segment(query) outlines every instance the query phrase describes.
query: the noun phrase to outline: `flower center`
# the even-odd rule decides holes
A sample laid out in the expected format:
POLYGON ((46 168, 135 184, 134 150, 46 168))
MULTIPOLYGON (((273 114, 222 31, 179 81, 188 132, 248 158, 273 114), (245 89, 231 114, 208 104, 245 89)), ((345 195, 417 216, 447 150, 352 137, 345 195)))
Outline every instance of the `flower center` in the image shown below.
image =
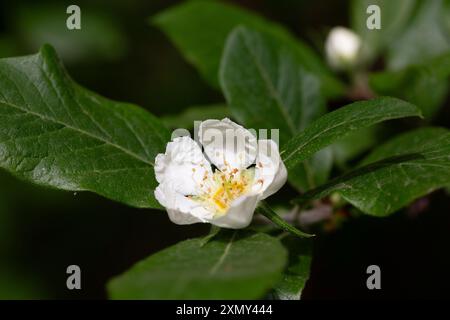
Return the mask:
POLYGON ((217 169, 212 176, 205 175, 200 187, 202 191, 200 195, 191 197, 194 200, 202 202, 204 206, 214 213, 215 217, 219 217, 225 215, 233 201, 248 192, 253 181, 254 175, 254 169, 252 168, 239 170, 237 169, 226 168, 221 171, 217 169))

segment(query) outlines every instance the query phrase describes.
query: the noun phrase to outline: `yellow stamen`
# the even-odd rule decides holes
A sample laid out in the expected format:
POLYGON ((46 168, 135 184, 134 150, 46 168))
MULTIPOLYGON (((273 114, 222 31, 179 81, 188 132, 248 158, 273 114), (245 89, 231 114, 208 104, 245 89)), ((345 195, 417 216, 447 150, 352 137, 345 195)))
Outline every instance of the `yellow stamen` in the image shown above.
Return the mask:
MULTIPOLYGON (((194 200, 202 202, 207 207, 214 212, 216 216, 221 216, 226 214, 231 204, 234 200, 248 192, 252 183, 253 183, 254 169, 247 169, 239 170, 235 168, 227 170, 221 170, 223 171, 216 170, 212 176, 207 178, 208 180, 207 184, 210 186, 203 194, 196 196, 194 200)), ((202 181, 205 181, 206 175, 202 181)))

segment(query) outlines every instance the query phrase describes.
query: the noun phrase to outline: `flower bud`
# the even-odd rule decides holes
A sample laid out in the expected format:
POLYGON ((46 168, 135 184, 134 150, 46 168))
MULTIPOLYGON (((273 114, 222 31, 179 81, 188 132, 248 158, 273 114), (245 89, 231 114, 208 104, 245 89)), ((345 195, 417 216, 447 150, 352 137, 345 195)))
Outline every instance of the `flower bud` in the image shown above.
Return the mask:
POLYGON ((326 40, 325 47, 326 54, 329 65, 336 70, 346 70, 351 69, 358 63, 359 53, 361 46, 361 40, 359 36, 351 30, 343 27, 335 27, 330 32, 326 40))

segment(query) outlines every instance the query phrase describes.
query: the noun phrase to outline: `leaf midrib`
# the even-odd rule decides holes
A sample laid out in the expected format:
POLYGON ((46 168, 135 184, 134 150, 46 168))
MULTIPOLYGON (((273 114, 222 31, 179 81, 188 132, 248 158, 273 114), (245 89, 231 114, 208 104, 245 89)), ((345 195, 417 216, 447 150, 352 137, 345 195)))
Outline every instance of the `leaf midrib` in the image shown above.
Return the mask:
MULTIPOLYGON (((353 116, 351 116, 355 118, 348 121, 349 122, 344 121, 332 126, 328 127, 324 130, 321 131, 316 134, 310 139, 306 141, 302 144, 298 146, 293 150, 284 158, 284 161, 288 161, 293 155, 299 152, 299 150, 303 149, 317 140, 317 138, 325 134, 331 130, 335 129, 342 126, 353 123, 354 122, 359 122, 362 120, 369 120, 374 118, 378 118, 378 115, 373 115, 375 116, 371 116, 363 118, 358 118, 353 116)), ((384 117, 379 118, 379 122, 381 122, 385 120, 392 119, 392 117, 396 115, 395 114, 391 114, 384 117)), ((287 149, 280 151, 280 155, 283 155, 287 150, 287 149)), ((349 132, 354 131, 356 130, 349 130, 349 132)), ((369 124, 373 126, 373 123, 369 124)), ((304 131, 301 133, 300 134, 304 133, 304 131)))
POLYGON ((270 94, 274 99, 276 105, 280 111, 290 130, 293 136, 296 132, 295 126, 290 118, 287 113, 287 110, 281 100, 269 76, 266 72, 264 68, 257 57, 253 52, 249 46, 246 39, 245 35, 243 35, 244 40, 243 42, 246 49, 249 53, 252 58, 259 73, 265 85, 270 94))
POLYGON ((40 118, 46 121, 65 126, 69 129, 87 136, 94 139, 98 140, 104 143, 116 148, 134 158, 149 165, 154 166, 154 163, 146 159, 145 159, 133 152, 124 148, 121 146, 99 136, 93 134, 87 131, 85 131, 70 125, 62 121, 43 115, 9 102, 3 101, 5 100, 0 100, 1 104, 14 108, 23 112, 40 118))
POLYGON ((228 255, 234 240, 237 233, 236 231, 235 231, 230 239, 230 240, 226 246, 223 253, 219 258, 219 259, 216 264, 214 264, 210 270, 210 275, 214 275, 220 267, 221 267, 227 256, 228 255))
MULTIPOLYGON (((269 76, 265 71, 263 67, 257 57, 252 51, 245 39, 244 40, 244 45, 250 55, 253 59, 262 79, 271 95, 274 99, 276 105, 280 111, 290 130, 291 136, 295 136, 297 133, 295 126, 288 114, 288 111, 284 104, 281 100, 269 76)), ((309 188, 313 188, 315 185, 315 180, 311 172, 311 168, 305 163, 302 164, 305 171, 307 178, 307 183, 309 186, 309 188)))
MULTIPOLYGON (((322 190, 319 187, 315 189, 311 190, 296 199, 314 199, 321 196, 321 195, 328 194, 334 191, 339 191, 353 188, 347 184, 347 180, 339 180, 339 176, 335 181, 331 181, 327 187, 322 190)), ((415 161, 406 161, 398 164, 394 164, 391 166, 404 166, 409 165, 407 166, 432 167, 436 167, 446 169, 450 168, 450 164, 448 166, 435 163, 431 163, 427 162, 423 163, 419 163, 415 161)), ((373 175, 377 170, 366 173, 373 175)), ((375 176, 374 179, 375 181, 379 181, 375 176)), ((411 176, 405 175, 409 178, 411 176)))

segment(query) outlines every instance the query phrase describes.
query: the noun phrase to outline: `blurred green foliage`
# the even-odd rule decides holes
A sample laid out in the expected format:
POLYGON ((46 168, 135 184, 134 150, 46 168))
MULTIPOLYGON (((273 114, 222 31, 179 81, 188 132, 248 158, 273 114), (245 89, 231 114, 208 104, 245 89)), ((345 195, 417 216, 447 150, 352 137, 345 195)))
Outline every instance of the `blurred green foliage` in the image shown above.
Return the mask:
POLYGON ((55 47, 57 51, 66 63, 85 62, 103 60, 115 60, 123 57, 127 48, 127 41, 124 32, 117 23, 117 17, 111 16, 99 9, 88 9, 82 6, 81 13, 81 30, 69 30, 66 26, 66 20, 69 15, 66 12, 67 5, 63 2, 56 4, 37 4, 37 3, 22 5, 17 8, 16 16, 13 24, 19 39, 30 51, 37 51, 44 43, 48 43, 55 47))

